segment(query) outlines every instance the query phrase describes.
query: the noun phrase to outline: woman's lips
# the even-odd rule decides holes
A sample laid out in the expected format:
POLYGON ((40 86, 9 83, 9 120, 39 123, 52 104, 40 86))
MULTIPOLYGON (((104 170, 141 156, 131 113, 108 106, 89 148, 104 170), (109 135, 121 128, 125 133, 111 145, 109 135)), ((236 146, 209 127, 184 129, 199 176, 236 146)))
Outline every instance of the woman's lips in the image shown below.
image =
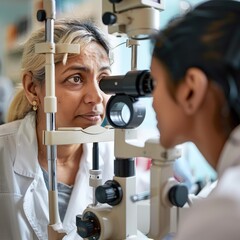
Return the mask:
POLYGON ((92 122, 98 122, 102 120, 100 119, 102 119, 100 114, 85 114, 83 115, 79 115, 80 117, 92 122))

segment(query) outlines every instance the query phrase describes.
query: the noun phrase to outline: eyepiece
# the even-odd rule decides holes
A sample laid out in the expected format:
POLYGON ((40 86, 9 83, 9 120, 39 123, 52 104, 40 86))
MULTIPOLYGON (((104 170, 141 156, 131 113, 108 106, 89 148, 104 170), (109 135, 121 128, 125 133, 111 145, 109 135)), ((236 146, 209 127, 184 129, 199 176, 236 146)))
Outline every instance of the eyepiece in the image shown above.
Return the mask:
POLYGON ((100 89, 104 92, 108 94, 124 94, 129 95, 135 97, 139 97, 150 96, 152 92, 153 88, 153 84, 151 76, 149 71, 148 70, 145 70, 141 71, 129 71, 126 75, 110 76, 104 77, 100 82, 100 89))

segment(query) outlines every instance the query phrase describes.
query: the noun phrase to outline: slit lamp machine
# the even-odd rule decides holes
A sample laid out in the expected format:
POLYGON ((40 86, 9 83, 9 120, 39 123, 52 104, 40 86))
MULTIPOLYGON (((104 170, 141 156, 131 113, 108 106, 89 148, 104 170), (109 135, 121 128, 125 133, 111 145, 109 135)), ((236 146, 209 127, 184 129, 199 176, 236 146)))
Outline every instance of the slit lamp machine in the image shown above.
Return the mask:
POLYGON ((128 37, 127 46, 131 48, 131 71, 121 76, 108 76, 101 80, 100 87, 105 93, 113 94, 107 105, 106 114, 110 127, 92 126, 86 129, 76 128, 64 128, 56 129, 55 122, 55 115, 57 111, 57 102, 55 94, 55 76, 54 53, 79 53, 79 46, 72 44, 54 44, 55 0, 43 0, 43 10, 38 10, 37 17, 39 21, 45 21, 45 42, 35 46, 36 53, 45 54, 46 94, 44 101, 44 108, 46 115, 46 129, 43 133, 43 143, 47 149, 48 170, 49 178, 49 215, 48 240, 59 240, 65 238, 66 233, 57 227, 61 225, 58 209, 58 200, 56 175, 57 145, 80 143, 93 143, 93 161, 92 168, 89 173, 89 183, 93 190, 93 202, 80 214, 76 212, 76 225, 78 235, 85 239, 93 240, 154 239, 161 239, 166 235, 177 228, 178 216, 178 208, 183 206, 187 201, 188 195, 187 188, 176 182, 173 177, 173 163, 180 155, 179 148, 165 149, 159 144, 159 138, 153 138, 146 141, 140 146, 132 144, 137 138, 137 128, 144 120, 146 111, 144 106, 137 100, 141 97, 150 96, 153 88, 150 74, 148 70, 137 70, 137 48, 140 41, 148 39, 150 35, 159 29, 160 19, 160 11, 164 10, 163 0, 102 0, 102 21, 108 28, 109 33, 119 36, 124 35, 128 37), (101 171, 98 166, 98 142, 107 142, 114 141, 114 177, 102 184, 101 171), (150 191, 138 194, 136 190, 135 157, 146 157, 152 159, 150 171, 150 191), (149 217, 141 216, 138 204, 140 200, 144 200, 149 217), (127 121, 123 114, 123 110, 126 106, 130 113, 127 121), (140 217, 143 221, 142 225, 137 222, 140 217), (149 226, 144 231, 141 226, 149 226))

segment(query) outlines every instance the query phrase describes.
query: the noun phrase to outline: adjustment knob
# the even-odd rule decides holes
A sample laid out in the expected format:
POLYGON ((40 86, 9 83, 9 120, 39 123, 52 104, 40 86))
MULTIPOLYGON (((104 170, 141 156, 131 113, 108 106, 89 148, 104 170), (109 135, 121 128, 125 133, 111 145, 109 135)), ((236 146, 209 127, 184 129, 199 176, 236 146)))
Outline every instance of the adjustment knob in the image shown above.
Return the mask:
POLYGON ((45 10, 38 10, 37 13, 37 20, 40 22, 42 22, 46 20, 46 14, 45 10))
POLYGON ((83 238, 86 238, 91 236, 93 232, 94 227, 94 223, 92 223, 92 222, 88 220, 84 220, 80 219, 78 222, 77 231, 79 235, 83 238))
POLYGON ((76 218, 77 233, 83 238, 93 237, 94 236, 99 235, 100 229, 99 223, 97 219, 96 219, 92 213, 87 213, 87 218, 86 216, 82 217, 81 215, 77 215, 76 218))
POLYGON ((186 202, 187 202, 188 198, 188 190, 186 186, 184 185, 182 185, 178 184, 180 185, 176 185, 172 187, 171 187, 168 194, 169 200, 173 205, 179 207, 183 207, 186 202))
POLYGON ((120 203, 122 199, 122 191, 121 187, 118 182, 109 180, 110 181, 105 182, 105 184, 96 188, 95 193, 97 201, 101 203, 107 203, 112 206, 116 205, 120 203))
POLYGON ((109 12, 105 12, 102 16, 102 22, 106 25, 112 25, 117 22, 117 16, 113 13, 109 12))

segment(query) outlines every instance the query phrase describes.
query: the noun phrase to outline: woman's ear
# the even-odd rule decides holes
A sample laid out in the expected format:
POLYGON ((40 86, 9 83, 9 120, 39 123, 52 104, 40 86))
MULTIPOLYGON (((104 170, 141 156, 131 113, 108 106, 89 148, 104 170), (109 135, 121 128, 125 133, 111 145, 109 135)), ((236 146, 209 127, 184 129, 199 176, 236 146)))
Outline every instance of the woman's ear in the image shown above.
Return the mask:
POLYGON ((32 77, 32 73, 30 72, 28 72, 23 75, 22 84, 27 98, 30 104, 32 104, 33 101, 37 99, 38 99, 37 93, 36 90, 36 84, 33 80, 32 77))
POLYGON ((208 79, 205 73, 201 70, 197 68, 189 68, 186 73, 184 79, 184 80, 180 85, 177 92, 177 100, 179 104, 183 107, 183 109, 187 115, 191 115, 195 113, 198 110, 202 103, 204 99, 207 92, 208 83, 208 79))

